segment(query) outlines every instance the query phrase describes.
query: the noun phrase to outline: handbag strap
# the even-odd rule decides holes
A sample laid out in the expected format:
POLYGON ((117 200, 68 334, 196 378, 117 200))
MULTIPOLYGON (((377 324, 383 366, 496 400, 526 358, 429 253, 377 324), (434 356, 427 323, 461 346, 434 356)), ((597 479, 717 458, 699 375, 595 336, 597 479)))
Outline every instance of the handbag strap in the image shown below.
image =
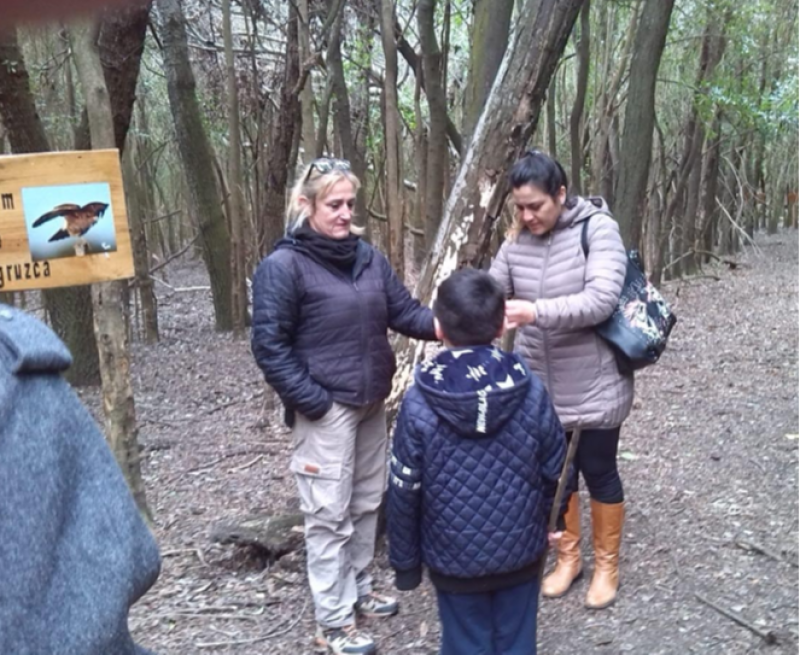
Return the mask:
POLYGON ((588 257, 589 251, 588 229, 589 221, 593 216, 598 215, 605 215, 611 217, 609 213, 602 211, 598 211, 591 214, 583 220, 582 225, 581 239, 581 243, 585 258, 588 257))

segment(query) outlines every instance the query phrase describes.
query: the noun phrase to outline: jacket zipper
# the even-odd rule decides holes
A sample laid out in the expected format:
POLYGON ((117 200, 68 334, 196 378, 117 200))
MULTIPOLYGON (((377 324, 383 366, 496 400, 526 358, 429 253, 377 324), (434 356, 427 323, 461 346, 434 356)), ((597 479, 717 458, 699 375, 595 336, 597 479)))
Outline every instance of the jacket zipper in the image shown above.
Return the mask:
MULTIPOLYGON (((550 362, 549 343, 547 332, 544 328, 540 328, 542 332, 544 347, 545 365, 547 373, 547 381, 548 393, 553 397, 553 388, 550 362)), ((552 230, 547 239, 545 257, 540 282, 539 298, 544 299, 544 285, 550 254, 552 239, 552 230)))
POLYGON ((360 392, 360 405, 365 402, 370 383, 369 350, 369 345, 366 340, 364 301, 360 293, 356 278, 357 272, 354 268, 353 275, 352 284, 357 297, 359 308, 359 322, 361 337, 361 341, 364 346, 365 352, 362 358, 362 374, 363 386, 360 392))

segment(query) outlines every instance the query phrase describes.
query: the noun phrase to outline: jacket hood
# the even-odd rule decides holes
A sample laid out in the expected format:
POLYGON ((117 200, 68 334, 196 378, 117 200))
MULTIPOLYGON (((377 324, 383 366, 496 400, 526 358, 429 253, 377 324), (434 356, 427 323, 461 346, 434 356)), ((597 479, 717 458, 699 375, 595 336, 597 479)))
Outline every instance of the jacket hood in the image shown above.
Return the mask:
POLYGON ((528 393, 532 373, 519 355, 505 352, 493 346, 478 346, 448 349, 420 365, 416 373, 416 383, 431 409, 460 435, 467 438, 483 438, 495 434, 515 412, 528 393))
POLYGON ((596 196, 586 197, 576 196, 571 199, 573 203, 571 208, 566 207, 559 218, 556 224, 557 228, 566 228, 581 222, 593 215, 599 213, 611 215, 610 210, 606 202, 602 197, 596 196))

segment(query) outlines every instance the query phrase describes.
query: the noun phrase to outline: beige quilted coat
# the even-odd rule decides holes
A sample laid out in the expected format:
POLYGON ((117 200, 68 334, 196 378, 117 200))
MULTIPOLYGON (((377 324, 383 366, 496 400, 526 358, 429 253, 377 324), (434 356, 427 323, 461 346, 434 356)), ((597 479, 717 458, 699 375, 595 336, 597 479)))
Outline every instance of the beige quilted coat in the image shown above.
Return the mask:
POLYGON ((596 212, 610 212, 601 198, 576 198, 573 208, 565 209, 550 233, 539 238, 524 228, 516 240, 505 241, 489 271, 504 287, 508 297, 534 301, 536 320, 517 332, 516 347, 546 386, 565 429, 582 428, 612 428, 621 425, 629 413, 633 399, 633 376, 620 374, 610 347, 594 333, 593 327, 609 317, 616 306, 623 283, 626 267, 626 255, 617 224, 610 216, 596 212), (582 224, 588 217, 589 256, 585 258, 581 242, 582 224))

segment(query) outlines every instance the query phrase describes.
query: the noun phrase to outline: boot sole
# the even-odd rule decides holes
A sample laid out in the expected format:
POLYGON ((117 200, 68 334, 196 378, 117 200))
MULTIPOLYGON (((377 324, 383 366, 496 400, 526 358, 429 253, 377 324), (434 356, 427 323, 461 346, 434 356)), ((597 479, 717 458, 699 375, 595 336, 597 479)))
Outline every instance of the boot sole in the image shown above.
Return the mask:
POLYGON ((560 598, 566 595, 572 588, 575 583, 583 577, 584 573, 582 569, 578 573, 572 580, 566 589, 562 592, 557 594, 547 593, 542 590, 542 596, 549 598, 560 598))
MULTIPOLYGON (((312 649, 315 653, 327 655, 336 654, 337 652, 325 641, 315 637, 312 649)), ((376 645, 372 651, 363 651, 357 655, 377 655, 378 651, 376 645)), ((345 655, 356 655, 349 653, 345 655)))

